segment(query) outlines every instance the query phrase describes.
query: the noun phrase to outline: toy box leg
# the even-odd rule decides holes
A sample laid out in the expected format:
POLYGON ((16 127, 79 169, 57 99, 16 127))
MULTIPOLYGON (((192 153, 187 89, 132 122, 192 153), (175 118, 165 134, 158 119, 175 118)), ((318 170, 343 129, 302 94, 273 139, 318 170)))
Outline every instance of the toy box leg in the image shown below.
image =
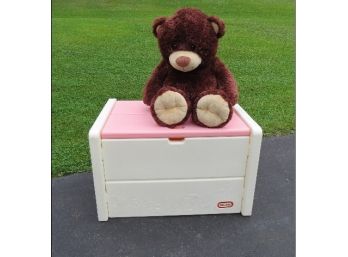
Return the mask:
POLYGON ((251 130, 249 146, 249 153, 248 153, 246 169, 244 185, 244 192, 242 202, 241 214, 244 216, 251 216, 252 212, 254 196, 257 175, 261 144, 262 140, 262 129, 239 105, 235 105, 234 108, 235 110, 246 123, 247 123, 251 130))
POLYGON ((93 175, 95 193, 97 209, 98 217, 98 221, 108 221, 108 211, 106 195, 105 186, 105 181, 104 168, 102 158, 102 145, 100 133, 116 101, 115 99, 110 99, 106 104, 95 122, 89 132, 89 141, 91 156, 93 175))
POLYGON ((103 166, 101 152, 101 145, 97 142, 101 140, 97 138, 90 134, 89 139, 90 148, 91 152, 92 167, 93 173, 93 177, 95 193, 97 209, 98 219, 100 221, 107 221, 108 219, 108 215, 107 204, 105 194, 105 182, 103 174, 103 166))

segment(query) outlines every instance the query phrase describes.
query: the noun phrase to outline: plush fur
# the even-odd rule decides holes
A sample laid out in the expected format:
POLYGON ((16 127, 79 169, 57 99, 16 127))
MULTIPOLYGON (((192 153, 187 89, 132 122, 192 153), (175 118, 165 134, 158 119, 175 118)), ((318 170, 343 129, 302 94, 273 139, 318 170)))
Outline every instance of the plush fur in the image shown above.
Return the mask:
MULTIPOLYGON (((177 124, 168 124, 158 119, 152 108, 156 98, 162 93, 168 90, 180 92, 187 101, 189 106, 188 110, 192 113, 192 119, 197 125, 209 127, 222 127, 231 119, 232 113, 232 106, 238 102, 238 91, 236 83, 232 75, 222 62, 216 56, 218 44, 218 39, 224 35, 225 29, 223 21, 218 18, 213 16, 209 17, 197 9, 185 8, 177 11, 173 16, 168 18, 162 17, 156 19, 153 24, 153 33, 157 37, 159 46, 163 59, 153 72, 144 90, 144 95, 143 99, 144 103, 151 106, 152 114, 159 125, 170 127, 174 127, 185 122, 190 114, 177 124), (226 121, 216 126, 210 126, 209 123, 205 124, 198 119, 196 111, 197 104, 200 98, 208 94, 219 95, 228 102, 230 112, 226 121), (178 69, 178 65, 172 65, 174 53, 179 51, 192 52, 191 57, 197 55, 201 58, 201 62, 195 69, 187 71, 178 69)), ((211 105, 217 104, 212 101, 211 105)), ((177 64, 181 64, 178 60, 177 64)))

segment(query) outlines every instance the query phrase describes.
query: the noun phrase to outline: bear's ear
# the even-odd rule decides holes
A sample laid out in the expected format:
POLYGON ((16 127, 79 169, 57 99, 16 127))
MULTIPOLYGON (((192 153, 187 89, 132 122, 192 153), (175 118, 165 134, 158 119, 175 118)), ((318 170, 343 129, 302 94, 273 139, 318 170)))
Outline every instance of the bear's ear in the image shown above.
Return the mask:
POLYGON ((159 32, 162 24, 166 21, 166 17, 158 17, 160 18, 156 18, 153 23, 153 34, 156 36, 154 37, 158 37, 159 32))
POLYGON ((208 18, 208 20, 211 24, 218 38, 222 37, 224 35, 225 31, 225 26, 223 21, 217 17, 213 16, 212 16, 208 18))

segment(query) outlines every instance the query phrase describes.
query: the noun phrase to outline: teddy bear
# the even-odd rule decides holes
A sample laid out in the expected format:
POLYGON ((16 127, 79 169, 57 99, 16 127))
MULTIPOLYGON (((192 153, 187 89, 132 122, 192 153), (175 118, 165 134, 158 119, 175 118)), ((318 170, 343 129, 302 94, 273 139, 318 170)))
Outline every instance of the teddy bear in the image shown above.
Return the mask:
POLYGON ((143 102, 150 107, 152 116, 159 125, 172 128, 185 123, 190 116, 196 125, 211 128, 221 128, 230 121, 233 111, 232 106, 238 102, 238 90, 235 79, 231 73, 216 55, 218 44, 218 39, 224 35, 225 26, 222 20, 214 16, 208 16, 198 9, 190 8, 179 9, 172 17, 159 17, 153 21, 153 33, 157 39, 162 58, 161 62, 155 68, 144 89, 143 102))

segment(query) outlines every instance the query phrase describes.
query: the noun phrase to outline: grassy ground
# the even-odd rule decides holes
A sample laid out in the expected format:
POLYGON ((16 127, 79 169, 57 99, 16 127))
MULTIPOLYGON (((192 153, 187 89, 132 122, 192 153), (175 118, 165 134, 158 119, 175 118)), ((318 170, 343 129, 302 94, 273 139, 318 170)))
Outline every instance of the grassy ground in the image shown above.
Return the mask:
POLYGON ((295 23, 294 19, 295 5, 293 1, 276 0, 186 1, 124 1, 90 0, 53 0, 52 39, 52 116, 53 120, 52 143, 52 175, 57 176, 80 171, 91 170, 87 137, 88 131, 107 99, 113 97, 120 99, 140 99, 143 86, 153 69, 160 59, 156 41, 151 32, 151 23, 155 17, 172 14, 176 9, 185 6, 197 7, 211 15, 217 15, 225 21, 227 32, 221 40, 218 55, 233 72, 238 82, 240 90, 240 103, 264 129, 266 135, 288 134, 294 131, 295 95, 295 46, 294 37, 295 23))

